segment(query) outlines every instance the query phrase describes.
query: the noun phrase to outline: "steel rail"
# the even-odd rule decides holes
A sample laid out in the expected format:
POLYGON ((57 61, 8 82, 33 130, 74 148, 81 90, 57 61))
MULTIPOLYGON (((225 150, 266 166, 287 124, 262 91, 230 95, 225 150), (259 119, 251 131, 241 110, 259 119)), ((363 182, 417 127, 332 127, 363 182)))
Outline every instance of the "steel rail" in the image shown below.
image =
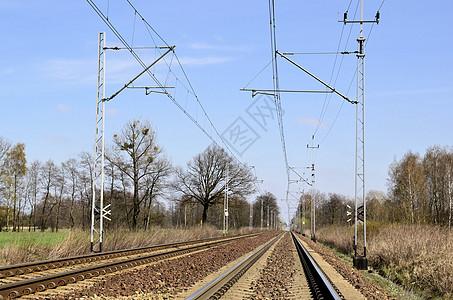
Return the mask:
MULTIPOLYGON (((96 265, 38 277, 14 282, 2 285, 0 285, 0 299, 10 299, 19 297, 23 295, 27 295, 65 285, 75 283, 75 282, 124 269, 133 267, 176 256, 203 249, 209 248, 237 240, 258 235, 256 233, 251 235, 244 235, 213 241, 208 239, 200 244, 194 246, 162 252, 149 254, 96 265)), ((167 244, 159 246, 161 247, 170 245, 174 247, 176 244, 167 244)), ((177 243, 179 245, 187 242, 177 243)))
POLYGON ((218 299, 224 295, 228 290, 268 249, 285 233, 282 233, 277 236, 260 247, 255 251, 239 262, 234 266, 203 287, 193 294, 187 298, 187 300, 204 299, 218 299))
MULTIPOLYGON (((127 249, 117 250, 99 253, 92 253, 69 257, 25 263, 0 267, 0 279, 15 276, 52 269, 68 266, 114 258, 122 256, 139 254, 151 251, 156 251, 175 247, 179 247, 193 244, 219 240, 218 237, 174 243, 162 244, 158 245, 127 249)), ((219 238, 222 240, 251 237, 258 234, 250 234, 248 235, 239 235, 225 238, 219 238)))
POLYGON ((297 250, 309 285, 312 292, 313 297, 316 299, 333 299, 337 300, 341 299, 345 299, 318 265, 293 232, 291 232, 297 250))

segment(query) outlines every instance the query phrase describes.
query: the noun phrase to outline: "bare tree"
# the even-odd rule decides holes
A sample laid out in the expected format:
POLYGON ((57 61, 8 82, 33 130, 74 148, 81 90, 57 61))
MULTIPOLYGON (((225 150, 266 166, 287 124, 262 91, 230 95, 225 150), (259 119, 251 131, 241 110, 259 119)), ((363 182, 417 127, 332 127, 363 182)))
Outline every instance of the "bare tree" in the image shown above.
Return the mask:
POLYGON ((35 160, 30 166, 27 171, 27 192, 31 210, 29 217, 29 231, 31 231, 31 224, 33 224, 33 231, 37 230, 36 229, 36 218, 37 204, 39 189, 39 175, 41 167, 41 164, 39 160, 35 160))
POLYGON ((151 215, 153 205, 153 201, 156 197, 161 196, 164 191, 167 187, 166 180, 170 175, 172 170, 172 166, 170 161, 165 157, 160 157, 152 166, 152 170, 145 178, 144 188, 145 202, 145 206, 147 211, 145 219, 145 230, 148 230, 150 225, 151 215))
POLYGON ((448 153, 445 160, 446 168, 447 191, 446 192, 448 200, 448 227, 451 231, 452 227, 452 209, 453 205, 452 201, 453 195, 453 153, 448 153))
POLYGON ((124 174, 132 181, 133 191, 132 222, 132 229, 136 230, 139 215, 141 209, 141 205, 146 198, 146 193, 140 196, 141 183, 146 180, 146 177, 153 173, 153 164, 163 151, 157 146, 156 139, 156 133, 153 131, 149 122, 140 122, 138 119, 127 123, 123 128, 121 135, 114 135, 114 143, 117 149, 110 155, 106 158, 117 167, 124 174))
POLYGON ((65 161, 67 162, 62 163, 62 167, 63 171, 67 174, 68 185, 67 190, 69 192, 70 206, 69 210, 70 226, 72 229, 75 225, 74 216, 74 206, 76 198, 77 192, 78 187, 79 189, 79 176, 78 163, 76 159, 72 158, 65 161))
POLYGON ((93 183, 94 170, 93 169, 93 156, 87 152, 83 152, 79 154, 79 185, 80 183, 79 190, 81 205, 81 219, 80 221, 82 229, 84 230, 88 224, 91 216, 90 211, 90 207, 92 199, 93 183))
POLYGON ((43 232, 47 227, 48 223, 48 219, 54 207, 54 203, 50 203, 53 197, 51 193, 51 189, 54 185, 54 183, 58 169, 56 165, 52 160, 48 160, 42 167, 41 172, 41 185, 44 192, 41 210, 40 219, 40 230, 43 232))
POLYGON ((56 211, 55 216, 55 226, 54 226, 56 233, 57 231, 58 233, 61 216, 60 211, 61 213, 61 208, 63 200, 63 198, 66 192, 66 172, 65 168, 63 168, 64 163, 62 163, 60 167, 57 168, 54 184, 54 190, 56 211))
MULTIPOLYGON (((6 168, 4 159, 7 153, 11 147, 11 145, 8 141, 1 137, 0 138, 0 196, 1 196, 7 199, 7 203, 6 207, 5 218, 0 220, 0 232, 4 225, 8 225, 9 221, 9 212, 10 190, 10 186, 8 173, 6 168)), ((6 230, 8 230, 8 226, 7 226, 6 230)))
POLYGON ((322 203, 320 203, 319 212, 319 217, 317 221, 319 225, 332 225, 345 224, 347 215, 346 213, 347 209, 346 204, 347 200, 345 196, 338 194, 334 193, 330 193, 327 199, 322 203))
MULTIPOLYGON (((17 194, 20 182, 21 179, 25 176, 27 168, 26 166, 25 149, 25 144, 19 143, 13 147, 6 154, 5 163, 7 176, 9 177, 12 188, 13 208, 13 231, 16 231, 16 224, 18 227, 18 222, 19 216, 17 204, 18 200, 17 194)), ((20 202, 19 205, 20 208, 20 202)))
POLYGON ((401 215, 407 223, 408 220, 411 224, 425 222, 426 221, 425 216, 423 213, 423 207, 426 207, 426 194, 425 177, 419 155, 408 152, 399 163, 395 161, 390 168, 389 174, 390 178, 389 180, 390 194, 392 195, 392 199, 398 204, 401 210, 401 215))
POLYGON ((264 227, 268 228, 271 224, 271 213, 273 216, 273 213, 279 214, 279 210, 277 202, 277 198, 273 194, 269 192, 265 192, 265 193, 256 197, 254 208, 255 212, 254 214, 255 226, 260 227, 264 227))
POLYGON ((207 212, 210 206, 215 204, 224 197, 225 190, 226 186, 225 181, 227 182, 229 194, 239 197, 244 197, 254 192, 253 182, 255 179, 249 167, 233 160, 224 149, 216 145, 211 145, 201 153, 195 156, 192 161, 188 162, 186 170, 178 168, 175 173, 175 180, 172 185, 173 189, 187 196, 185 199, 190 199, 198 202, 203 208, 202 222, 205 223, 207 218, 207 212))
POLYGON ((372 221, 386 222, 385 215, 385 211, 391 208, 384 205, 387 198, 384 192, 375 190, 370 190, 366 196, 367 205, 366 206, 367 211, 366 212, 367 220, 372 221))
POLYGON ((447 150, 438 146, 435 146, 428 148, 423 159, 423 169, 425 176, 426 190, 429 203, 429 209, 424 209, 425 214, 430 215, 436 224, 441 224, 446 219, 447 205, 447 197, 446 192, 448 192, 448 178, 447 163, 446 159, 447 155, 447 150))

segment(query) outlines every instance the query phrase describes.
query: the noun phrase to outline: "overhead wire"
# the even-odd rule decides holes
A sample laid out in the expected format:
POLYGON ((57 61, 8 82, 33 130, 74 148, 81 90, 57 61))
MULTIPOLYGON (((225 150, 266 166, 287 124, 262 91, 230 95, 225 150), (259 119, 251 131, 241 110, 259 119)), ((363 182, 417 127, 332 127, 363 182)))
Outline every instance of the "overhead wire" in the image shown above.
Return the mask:
POLYGON ((136 17, 137 15, 135 11, 134 16, 133 29, 132 33, 131 46, 132 47, 134 43, 135 32, 136 22, 136 17))
POLYGON ((279 90, 278 64, 277 59, 277 46, 276 35, 275 12, 275 0, 269 0, 270 37, 271 47, 273 74, 274 103, 276 108, 277 114, 277 120, 278 122, 282 149, 288 182, 290 180, 288 159, 287 156, 285 136, 284 134, 283 117, 282 119, 283 114, 281 106, 281 98, 279 90))
MULTIPOLYGON (((314 131, 313 135, 316 135, 318 131, 321 126, 322 122, 327 111, 328 106, 330 102, 332 95, 326 95, 324 101, 315 131, 314 131), (328 97, 328 101, 327 103, 327 99, 328 97)), ((343 25, 339 40, 336 52, 335 51, 336 54, 329 81, 329 85, 331 84, 337 61, 338 57, 338 56, 341 52, 339 51, 341 44, 343 36, 344 31, 344 27, 343 25)), ((338 69, 337 77, 338 79, 338 74, 341 68, 344 56, 342 56, 342 59, 340 65, 338 69)), ((347 11, 349 11, 350 7, 352 3, 352 0, 350 0, 347 11)), ((346 44, 348 43, 350 37, 350 33, 349 35, 346 44)), ((333 85, 334 87, 336 83, 336 79, 333 85)), ((356 11, 357 13, 357 9, 356 7, 356 11)))
MULTIPOLYGON (((207 113, 198 96, 178 56, 175 51, 173 51, 174 55, 179 66, 183 74, 183 75, 189 86, 189 88, 186 87, 187 90, 191 92, 191 93, 195 98, 198 104, 197 108, 200 107, 204 115, 210 124, 212 129, 214 130, 216 134, 220 139, 225 147, 236 160, 240 162, 240 161, 233 152, 227 144, 224 139, 220 134, 207 113)), ((132 8, 139 16, 147 27, 153 31, 165 45, 169 46, 169 43, 166 42, 161 35, 160 36, 157 32, 150 24, 140 13, 130 1, 131 0, 126 0, 132 8)), ((207 136, 211 137, 212 135, 203 130, 203 131, 207 136)), ((175 78, 178 78, 176 74, 170 69, 175 78)), ((180 81, 183 87, 184 83, 180 81)), ((217 144, 214 140, 213 142, 217 144)), ((154 38, 153 41, 155 43, 154 38)), ((197 123, 198 125, 198 120, 197 123)))
MULTIPOLYGON (((342 102, 334 119, 328 130, 326 135, 323 138, 319 144, 322 144, 327 138, 331 132, 341 112, 344 105, 344 102, 342 102)), ((342 55, 333 85, 334 86, 335 86, 338 80, 342 65, 343 65, 344 57, 342 55)), ((349 32, 348 36, 345 43, 343 52, 346 52, 351 37, 353 26, 351 26, 349 32)), ((316 134, 319 129, 323 119, 327 111, 327 106, 326 109, 324 113, 320 119, 319 125, 316 129, 314 134, 316 134)), ((354 13, 354 18, 356 17, 358 10, 360 1, 357 1, 357 4, 354 13)), ((351 0, 348 6, 348 12, 350 8, 352 3, 352 0, 351 0)), ((341 35, 342 36, 343 35, 344 25, 343 27, 341 35)), ((340 39, 339 45, 340 47, 341 40, 341 36, 340 39)), ((330 95, 329 100, 330 103, 330 99, 332 95, 330 95)), ((334 68, 332 71, 332 76, 333 74, 334 68)), ((347 92, 346 95, 348 95, 347 92)), ((328 97, 327 95, 326 98, 328 97)))
MULTIPOLYGON (((348 46, 352 31, 352 25, 350 30, 344 46, 344 51, 340 51, 342 41, 344 32, 344 27, 343 25, 338 44, 337 49, 335 53, 336 54, 329 81, 329 85, 331 85, 335 87, 344 61, 344 56, 342 56, 337 70, 335 79, 332 85, 332 80, 337 64, 338 54, 344 54, 346 51, 348 46)), ((321 111, 320 116, 318 119, 317 125, 312 136, 313 137, 317 135, 318 131, 321 127, 331 101, 332 94, 330 94, 325 96, 325 97, 321 111)), ((318 145, 320 145, 326 140, 333 128, 344 105, 344 101, 343 101, 332 123, 327 132, 327 133, 318 145)), ((306 149, 306 158, 305 165, 308 165, 309 146, 306 149)), ((356 16, 359 6, 359 1, 354 12, 354 17, 356 16)), ((351 8, 352 0, 350 0, 347 11, 351 8)), ((313 163, 315 163, 316 159, 315 160, 313 163)), ((316 157, 317 159, 317 152, 316 157)))
MULTIPOLYGON (((343 107, 344 103, 345 102, 343 102, 340 107, 327 133, 320 143, 321 144, 326 140, 335 124, 343 107)), ((353 83, 354 82, 357 75, 357 70, 355 70, 349 85, 346 95, 348 95, 353 83)), ((371 27, 365 42, 364 48, 366 48, 368 42, 372 32, 375 23, 372 23, 371 27)), ((380 5, 378 9, 379 12, 386 0, 383 0, 380 5)), ((350 36, 351 34, 353 25, 351 27, 349 35, 350 36)), ((346 42, 345 49, 346 51, 347 44, 346 42)), ((339 72, 337 73, 337 77, 338 79, 339 72)), ((353 1, 351 0, 350 4, 353 1)), ((357 13, 357 9, 356 7, 356 11, 357 13)))
POLYGON ((285 200, 288 208, 288 220, 290 220, 290 213, 288 195, 290 187, 291 182, 290 175, 290 167, 288 161, 288 157, 287 153, 285 135, 283 119, 283 112, 281 102, 281 98, 279 84, 277 52, 276 24, 275 9, 275 0, 269 0, 269 8, 270 30, 270 34, 271 50, 272 58, 273 80, 273 89, 274 103, 276 108, 277 114, 277 118, 279 129, 281 144, 286 172, 287 178, 287 183, 286 196, 285 200))
MULTIPOLYGON (((101 18, 108 27, 132 55, 143 68, 147 67, 140 57, 123 37, 92 0, 86 0, 94 10, 101 18)), ((174 97, 168 92, 166 88, 150 70, 146 70, 148 74, 159 87, 176 106, 199 128, 214 144, 218 145, 217 141, 214 138, 188 111, 184 109, 174 97)), ((197 102, 211 126, 226 148, 234 158, 235 160, 240 161, 234 154, 230 147, 225 143, 224 139, 220 134, 207 114, 200 100, 196 94, 190 81, 179 59, 174 51, 173 52, 193 95, 194 95, 197 102)), ((128 3, 139 16, 142 20, 167 47, 170 48, 170 46, 145 19, 129 0, 126 0, 128 3)), ((183 85, 181 81, 179 83, 183 85)), ((152 41, 156 44, 154 40, 152 41)))
POLYGON ((242 88, 244 89, 248 87, 251 83, 265 71, 269 65, 273 62, 274 58, 272 58, 272 60, 263 67, 257 74, 258 75, 256 75, 242 88))
MULTIPOLYGON (((153 73, 148 70, 147 73, 165 93, 170 100, 215 144, 218 145, 217 141, 213 138, 212 129, 220 139, 223 145, 229 152, 235 161, 241 164, 243 164, 229 147, 222 136, 214 125, 201 102, 179 58, 174 50, 172 50, 173 55, 169 64, 164 58, 165 63, 168 67, 169 71, 165 80, 165 85, 163 85, 153 73), (178 80, 181 86, 186 89, 187 95, 191 94, 194 96, 197 103, 197 112, 199 105, 205 117, 202 122, 208 121, 211 128, 211 133, 207 132, 204 127, 205 123, 201 124, 198 121, 197 116, 195 119, 177 100, 177 99, 168 92, 165 87, 168 80, 168 74, 172 72, 177 84, 178 80), (171 67, 173 60, 175 58, 189 87, 184 84, 173 71, 171 67)), ((92 0, 86 0, 90 5, 101 18, 104 22, 143 68, 146 68, 146 66, 139 56, 116 29, 113 25, 92 0)), ((171 47, 155 29, 146 20, 130 1, 126 0, 134 11, 134 16, 138 15, 144 23, 157 51, 161 53, 161 49, 166 49, 171 47), (167 46, 165 47, 158 47, 149 29, 167 46)), ((262 193, 260 188, 255 181, 254 183, 261 195, 262 193)), ((134 21, 134 26, 132 42, 135 34, 135 18, 134 21)))

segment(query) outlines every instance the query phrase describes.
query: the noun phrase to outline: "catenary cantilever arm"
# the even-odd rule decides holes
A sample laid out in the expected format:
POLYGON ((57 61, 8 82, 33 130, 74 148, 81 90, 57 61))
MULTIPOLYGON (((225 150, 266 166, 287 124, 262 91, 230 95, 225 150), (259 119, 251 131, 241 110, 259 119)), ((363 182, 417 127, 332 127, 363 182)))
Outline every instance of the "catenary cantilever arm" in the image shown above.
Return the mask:
POLYGON ((329 85, 317 77, 301 66, 277 50, 276 53, 280 55, 283 58, 290 62, 297 67, 324 85, 333 92, 337 94, 347 101, 353 104, 357 104, 359 102, 352 100, 351 100, 347 97, 339 92, 334 88, 333 88, 329 85))

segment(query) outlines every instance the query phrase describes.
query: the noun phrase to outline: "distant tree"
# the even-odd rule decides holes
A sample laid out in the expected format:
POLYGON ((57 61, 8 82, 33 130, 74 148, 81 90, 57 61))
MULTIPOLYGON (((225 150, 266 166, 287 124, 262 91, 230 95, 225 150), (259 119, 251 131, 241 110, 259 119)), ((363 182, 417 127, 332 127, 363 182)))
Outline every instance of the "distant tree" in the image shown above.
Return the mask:
MULTIPOLYGON (((312 196, 308 193, 302 193, 302 194, 299 199, 298 210, 300 212, 301 220, 301 226, 305 225, 304 224, 309 224, 309 222, 311 214, 311 206, 312 196)), ((307 226, 309 225, 306 225, 304 229, 308 229, 307 226)))
POLYGON ((74 213, 74 207, 76 199, 77 191, 79 187, 79 176, 78 163, 75 158, 71 158, 62 164, 62 168, 63 172, 67 174, 68 188, 69 197, 70 201, 69 216, 70 220, 70 228, 73 228, 75 226, 74 213))
POLYGON ((250 204, 243 198, 236 197, 232 197, 229 203, 229 210, 230 214, 229 221, 229 228, 235 228, 248 227, 250 219, 250 204))
POLYGON ((11 146, 10 142, 9 142, 2 137, 0 135, 0 167, 1 167, 0 171, 3 172, 4 170, 4 160, 11 147, 11 146))
POLYGON ((51 190, 55 185, 55 181, 57 176, 58 168, 56 164, 51 160, 49 160, 42 165, 41 174, 41 186, 44 193, 41 205, 40 222, 40 229, 43 233, 48 226, 50 216, 55 206, 55 203, 51 201, 54 199, 54 195, 52 195, 51 190))
POLYGON ((452 216, 453 202, 453 152, 451 152, 446 155, 445 159, 446 169, 446 176, 447 184, 446 188, 447 190, 446 192, 448 204, 448 226, 451 231, 452 227, 452 220, 453 214, 452 216))
POLYGON ((119 169, 132 183, 133 188, 132 223, 132 229, 136 230, 142 203, 146 200, 148 195, 145 193, 139 194, 143 187, 144 181, 155 171, 153 167, 156 160, 163 152, 161 148, 157 146, 156 138, 156 134, 152 129, 150 123, 146 121, 142 122, 138 120, 134 120, 127 123, 124 127, 120 135, 115 134, 113 139, 115 147, 115 151, 106 158, 119 169))
POLYGON ((220 201, 223 201, 225 192, 225 179, 227 182, 229 195, 240 197, 244 197, 254 192, 253 180, 255 179, 249 167, 233 160, 224 149, 216 145, 211 145, 201 153, 196 155, 187 165, 186 170, 180 168, 176 169, 175 176, 175 180, 172 185, 174 190, 188 196, 186 199, 197 202, 202 205, 203 209, 202 222, 205 224, 209 207, 214 205, 220 201))
MULTIPOLYGON (((26 164, 25 149, 25 144, 21 143, 18 143, 9 150, 6 154, 5 163, 6 169, 6 173, 9 179, 12 186, 13 210, 13 231, 16 231, 16 225, 18 226, 19 213, 18 212, 18 199, 17 194, 20 182, 21 179, 25 176, 27 168, 26 164)), ((20 208, 20 202, 19 205, 20 208)))
POLYGON ((159 196, 162 196, 167 187, 167 178, 170 176, 173 169, 171 162, 165 157, 159 157, 152 166, 151 171, 145 176, 145 180, 143 188, 144 197, 145 197, 144 205, 146 209, 146 213, 144 218, 144 222, 145 230, 148 230, 151 222, 151 216, 154 203, 154 199, 159 196))
POLYGON ((382 223, 387 221, 384 211, 390 208, 383 205, 387 199, 387 198, 384 192, 375 190, 371 190, 367 193, 366 198, 367 203, 366 206, 366 214, 367 220, 372 221, 377 221, 382 223))
POLYGON ((433 220, 435 224, 441 224, 443 220, 447 220, 447 210, 448 202, 447 204, 448 182, 448 170, 446 158, 447 156, 447 150, 438 146, 434 146, 429 148, 428 148, 423 159, 423 170, 425 178, 426 190, 428 202, 423 209, 426 216, 433 220))
POLYGON ((347 215, 346 213, 347 209, 346 204, 347 200, 345 196, 336 193, 332 193, 328 195, 327 200, 320 204, 319 210, 319 217, 318 221, 319 225, 331 225, 335 224, 337 225, 341 224, 345 224, 346 219, 347 215))
MULTIPOLYGON (((5 164, 5 160, 6 154, 9 150, 11 148, 11 144, 6 140, 0 136, 0 199, 5 198, 7 199, 7 203, 4 203, 0 211, 0 218, 1 216, 0 225, 0 231, 1 227, 7 225, 9 222, 9 212, 10 190, 10 179, 8 175, 7 168, 5 164)), ((8 227, 5 229, 8 230, 8 227)))
POLYGON ((93 165, 93 157, 90 153, 86 152, 82 152, 78 155, 79 173, 79 197, 81 206, 73 212, 76 213, 80 216, 79 221, 79 226, 81 226, 83 231, 90 224, 91 218, 92 190, 93 192, 93 178, 94 174, 93 165))
POLYGON ((272 222, 271 217, 273 214, 273 210, 278 216, 279 210, 277 199, 273 194, 269 192, 265 192, 265 193, 258 196, 254 202, 254 213, 253 218, 255 227, 259 227, 263 226, 265 228, 269 228, 272 222), (261 216, 262 218, 262 225, 261 222, 261 216))
POLYGON ((426 217, 423 213, 423 207, 426 207, 426 191, 425 178, 421 161, 419 155, 408 152, 399 163, 395 161, 390 167, 389 176, 389 185, 391 198, 397 205, 400 209, 402 221, 407 222, 412 224, 424 222, 426 217))
POLYGON ((60 167, 57 170, 54 185, 55 193, 54 191, 55 199, 55 204, 56 208, 55 217, 55 222, 54 227, 56 232, 58 232, 60 223, 61 215, 61 211, 64 195, 65 197, 66 189, 66 168, 64 168, 64 163, 62 163, 60 167))
POLYGON ((27 193, 30 206, 31 210, 29 216, 29 231, 31 231, 31 224, 33 224, 33 230, 36 231, 36 216, 38 200, 39 186, 39 179, 41 164, 39 160, 34 160, 31 164, 27 171, 26 179, 27 183, 27 193))

